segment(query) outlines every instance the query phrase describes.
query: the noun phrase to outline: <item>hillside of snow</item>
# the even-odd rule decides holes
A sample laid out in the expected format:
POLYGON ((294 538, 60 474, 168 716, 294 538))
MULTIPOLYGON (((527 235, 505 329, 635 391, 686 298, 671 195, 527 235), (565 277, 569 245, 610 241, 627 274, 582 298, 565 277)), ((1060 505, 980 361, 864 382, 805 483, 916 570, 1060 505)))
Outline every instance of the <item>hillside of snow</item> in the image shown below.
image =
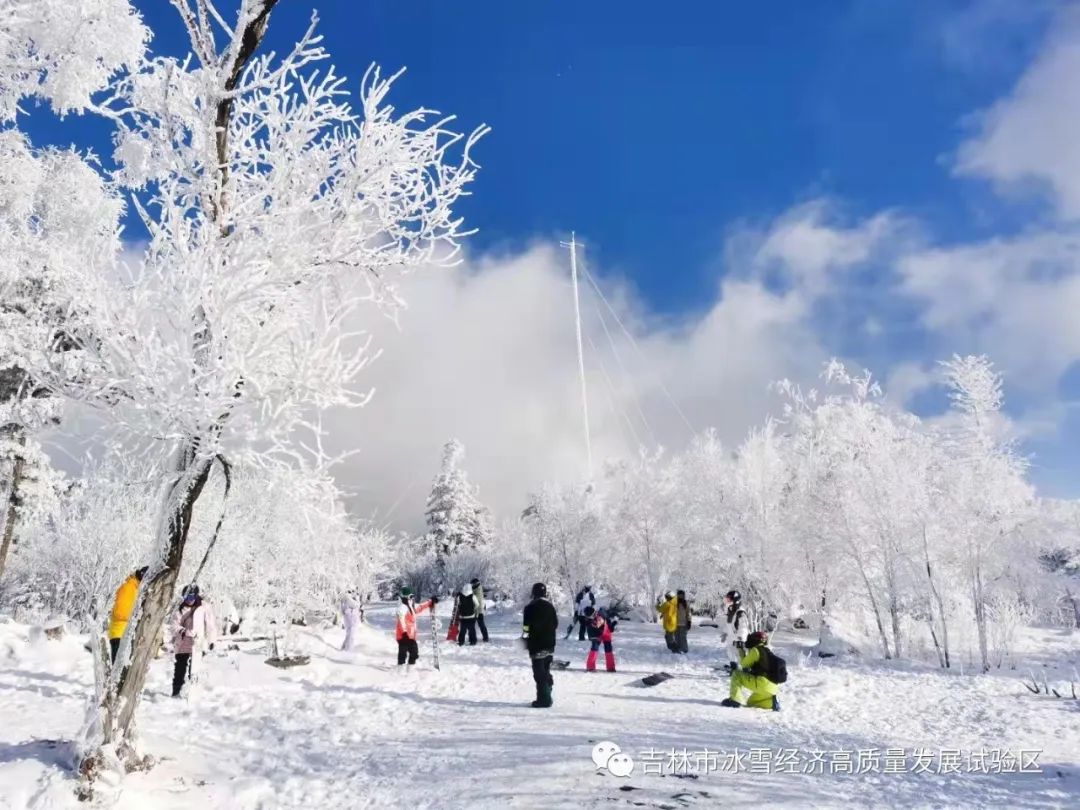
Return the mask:
MULTIPOLYGON (((555 673, 554 708, 542 711, 528 706, 534 696, 529 664, 517 641, 519 614, 491 614, 492 642, 472 648, 441 643, 442 671, 432 670, 429 621, 422 617, 421 663, 409 677, 396 668, 389 605, 371 611, 357 652, 340 653, 341 629, 297 629, 296 646, 312 656, 309 665, 283 671, 265 665, 265 643, 220 644, 206 660, 205 676, 186 700, 167 696, 172 660, 164 655, 154 663, 138 722, 144 749, 159 758, 155 768, 126 778, 114 806, 134 810, 396 807, 647 808, 715 807, 749 803, 791 807, 962 806, 1074 807, 1080 805, 1080 701, 1032 695, 1023 685, 1027 670, 1003 670, 979 677, 924 666, 809 657, 810 632, 781 631, 772 646, 789 662, 790 679, 781 691, 781 712, 721 708, 728 680, 713 668, 723 660, 717 629, 694 627, 689 657, 668 654, 657 625, 622 622, 615 636, 618 672, 584 673, 585 643, 560 640, 557 657, 572 661, 569 669, 555 673), (593 747, 611 740, 635 761, 630 777, 619 777, 593 763, 593 747), (639 685, 641 676, 663 670, 675 677, 650 689, 639 685)), ((35 628, 0 619, 0 809, 79 807, 69 761, 93 675, 81 636, 48 641, 35 628)), ((1018 653, 1037 678, 1066 691, 1080 660, 1077 632, 1027 629, 1018 653)))

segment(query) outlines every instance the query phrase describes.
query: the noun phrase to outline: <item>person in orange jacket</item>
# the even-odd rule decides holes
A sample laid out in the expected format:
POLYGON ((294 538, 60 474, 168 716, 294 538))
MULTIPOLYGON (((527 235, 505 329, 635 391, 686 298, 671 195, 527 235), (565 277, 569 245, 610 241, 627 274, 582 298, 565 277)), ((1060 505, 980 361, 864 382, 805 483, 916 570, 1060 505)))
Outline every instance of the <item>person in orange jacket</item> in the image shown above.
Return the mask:
POLYGON ((431 610, 438 601, 438 597, 433 597, 417 606, 414 602, 413 591, 408 587, 402 587, 400 594, 401 602, 398 607, 395 633, 398 645, 398 664, 399 668, 405 665, 407 660, 409 668, 415 665, 419 654, 415 616, 431 610))
POLYGON ((144 566, 136 570, 128 576, 116 591, 108 631, 112 662, 116 659, 121 641, 133 611, 141 581, 149 568, 144 566))

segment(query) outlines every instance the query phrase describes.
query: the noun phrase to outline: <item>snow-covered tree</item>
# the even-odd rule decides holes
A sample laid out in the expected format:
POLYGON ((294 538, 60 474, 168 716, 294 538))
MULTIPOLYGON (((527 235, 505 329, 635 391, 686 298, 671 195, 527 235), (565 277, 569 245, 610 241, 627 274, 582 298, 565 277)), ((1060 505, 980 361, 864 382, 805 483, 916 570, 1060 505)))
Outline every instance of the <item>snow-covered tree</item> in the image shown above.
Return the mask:
POLYGON ((148 480, 139 480, 138 472, 112 458, 88 465, 83 474, 59 499, 48 520, 31 525, 12 560, 9 580, 4 587, 4 596, 12 603, 45 615, 67 616, 89 631, 102 623, 111 609, 111 599, 117 587, 130 572, 145 562, 152 549, 155 508, 153 497, 156 487, 148 480))
POLYGON ((41 52, 41 26, 52 32, 51 18, 39 15, 37 24, 4 24, 5 54, 42 53, 27 70, 9 67, 0 79, 7 97, 47 91, 60 111, 86 106, 115 127, 114 168, 82 163, 93 179, 88 195, 66 188, 68 218, 88 220, 90 233, 104 235, 105 248, 53 263, 66 302, 64 338, 77 346, 74 353, 29 346, 26 369, 42 386, 102 413, 120 433, 149 442, 167 475, 161 494, 154 564, 142 585, 137 607, 89 730, 85 773, 106 765, 108 750, 133 765, 132 724, 149 664, 183 566, 192 518, 216 461, 256 465, 297 458, 304 428, 315 435, 314 457, 320 460, 319 425, 311 415, 327 405, 362 405, 369 394, 357 388, 357 377, 372 356, 363 318, 396 311, 396 277, 409 269, 453 262, 463 226, 451 211, 476 171, 469 152, 481 130, 464 139, 448 129, 450 120, 425 110, 400 115, 385 101, 393 80, 372 69, 361 83, 359 112, 350 107, 345 83, 327 63, 313 24, 284 56, 259 52, 276 0, 239 0, 235 14, 222 13, 208 0, 174 2, 189 36, 192 57, 153 56, 117 75, 109 69, 116 59, 95 62, 77 88, 91 92, 95 76, 108 86, 92 103, 70 89, 69 66, 81 64, 85 42, 124 59, 133 40, 141 49, 146 33, 120 40, 125 25, 138 17, 127 2, 101 2, 74 5, 98 14, 82 36, 70 38, 75 57, 57 45, 53 58, 41 52), (119 217, 128 201, 149 235, 143 256, 125 263, 120 250, 119 217))
POLYGON ((942 364, 949 384, 954 409, 958 417, 956 426, 945 433, 953 451, 949 471, 956 488, 956 501, 951 512, 953 536, 963 549, 963 568, 976 624, 980 662, 984 670, 990 667, 988 631, 988 615, 993 599, 991 583, 1007 571, 1011 561, 1008 554, 1010 539, 1018 538, 1032 506, 1033 493, 1024 476, 1026 466, 1003 429, 1001 412, 1003 397, 1001 376, 985 356, 956 356, 942 364))
POLYGON ((438 561, 444 562, 445 558, 460 551, 484 549, 490 544, 493 529, 490 513, 481 503, 462 466, 465 450, 461 442, 452 438, 445 444, 440 472, 435 479, 427 502, 425 514, 428 528, 426 538, 438 561))

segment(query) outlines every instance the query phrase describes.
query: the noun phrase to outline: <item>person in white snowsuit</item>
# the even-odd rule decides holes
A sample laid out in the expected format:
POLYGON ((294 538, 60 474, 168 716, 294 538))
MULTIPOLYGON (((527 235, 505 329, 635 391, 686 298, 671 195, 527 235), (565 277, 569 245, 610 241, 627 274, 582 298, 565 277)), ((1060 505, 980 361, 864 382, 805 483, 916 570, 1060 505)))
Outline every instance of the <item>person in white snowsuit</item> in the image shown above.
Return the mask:
POLYGON ((724 603, 726 610, 726 624, 723 637, 729 661, 728 668, 732 671, 739 668, 739 662, 745 654, 745 646, 749 630, 749 621, 745 611, 741 605, 741 594, 736 590, 731 590, 724 596, 724 603))
POLYGON ((345 632, 345 636, 342 647, 342 651, 352 651, 355 647, 356 642, 355 633, 362 621, 360 603, 354 591, 350 590, 343 595, 341 605, 345 632))
POLYGON ((578 593, 575 600, 575 620, 577 621, 579 629, 579 641, 585 641, 587 626, 590 620, 585 613, 586 608, 591 607, 595 609, 596 600, 592 590, 591 585, 586 585, 578 593))

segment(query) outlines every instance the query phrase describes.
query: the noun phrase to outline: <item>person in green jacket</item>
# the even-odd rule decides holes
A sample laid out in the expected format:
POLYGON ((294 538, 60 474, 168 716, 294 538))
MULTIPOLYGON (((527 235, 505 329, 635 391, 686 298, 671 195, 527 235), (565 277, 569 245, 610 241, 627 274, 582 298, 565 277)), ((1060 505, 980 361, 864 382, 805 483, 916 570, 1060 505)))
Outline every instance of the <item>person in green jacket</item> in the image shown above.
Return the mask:
POLYGON ((477 610, 476 623, 481 632, 483 642, 489 642, 489 633, 485 621, 485 604, 483 587, 479 578, 473 578, 471 582, 473 593, 476 598, 477 604, 477 610))
POLYGON ((732 673, 730 683, 730 696, 720 704, 727 707, 740 707, 744 706, 779 711, 777 696, 780 687, 766 676, 767 658, 772 653, 767 649, 768 637, 766 632, 758 631, 749 634, 746 641, 746 652, 739 662, 739 668, 732 673), (749 692, 748 696, 744 698, 744 692, 749 692))

